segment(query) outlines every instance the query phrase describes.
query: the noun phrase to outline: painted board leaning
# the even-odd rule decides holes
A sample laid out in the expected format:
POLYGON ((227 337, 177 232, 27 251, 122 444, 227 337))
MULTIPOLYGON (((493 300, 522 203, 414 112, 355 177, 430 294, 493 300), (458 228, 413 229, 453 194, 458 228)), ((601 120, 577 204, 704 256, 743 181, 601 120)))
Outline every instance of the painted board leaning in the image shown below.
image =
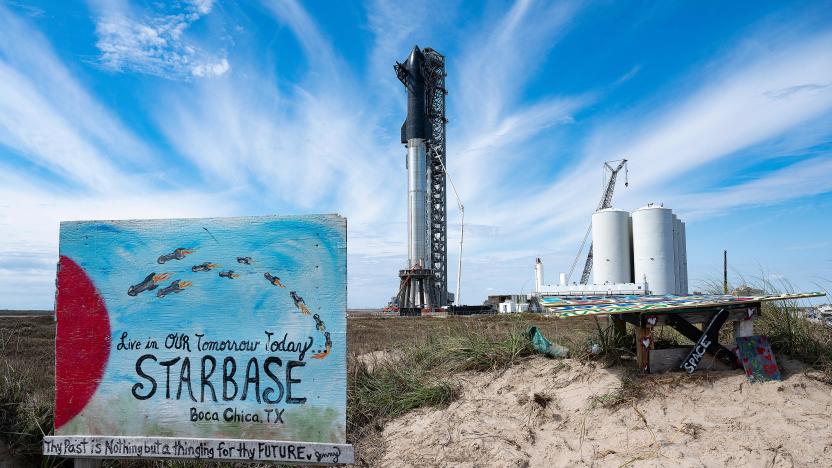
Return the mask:
POLYGON ((130 458, 189 458, 325 464, 353 462, 353 449, 346 441, 346 220, 338 215, 320 216, 72 222, 61 223, 57 300, 55 436, 44 438, 44 454, 69 457, 130 458))

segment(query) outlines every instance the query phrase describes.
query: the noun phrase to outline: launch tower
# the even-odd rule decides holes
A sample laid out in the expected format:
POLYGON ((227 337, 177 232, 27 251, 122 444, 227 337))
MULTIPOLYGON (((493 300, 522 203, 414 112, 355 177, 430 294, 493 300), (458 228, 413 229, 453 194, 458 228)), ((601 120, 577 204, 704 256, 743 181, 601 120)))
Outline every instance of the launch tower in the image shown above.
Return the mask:
POLYGON ((449 304, 447 277, 447 232, 446 175, 444 169, 446 161, 446 146, 445 131, 447 120, 445 116, 445 57, 431 48, 425 48, 422 52, 417 45, 403 64, 397 62, 394 68, 398 78, 405 86, 408 98, 407 117, 401 129, 401 141, 407 148, 408 192, 408 266, 399 272, 400 287, 396 296, 396 304, 400 310, 441 307, 449 304))

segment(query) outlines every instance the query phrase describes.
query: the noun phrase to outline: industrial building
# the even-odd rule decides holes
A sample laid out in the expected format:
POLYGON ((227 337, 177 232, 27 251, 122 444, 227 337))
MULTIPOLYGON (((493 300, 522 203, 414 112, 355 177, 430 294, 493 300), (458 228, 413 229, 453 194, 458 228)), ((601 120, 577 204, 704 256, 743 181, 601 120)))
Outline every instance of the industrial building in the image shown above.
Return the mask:
POLYGON ((593 281, 585 284, 576 283, 568 284, 566 273, 561 273, 558 284, 544 284, 543 263, 538 259, 535 266, 535 290, 538 295, 584 296, 609 295, 683 295, 688 293, 687 260, 685 225, 671 209, 659 204, 651 203, 630 213, 624 210, 613 208, 604 208, 593 213, 591 226, 592 240, 591 268, 593 281))

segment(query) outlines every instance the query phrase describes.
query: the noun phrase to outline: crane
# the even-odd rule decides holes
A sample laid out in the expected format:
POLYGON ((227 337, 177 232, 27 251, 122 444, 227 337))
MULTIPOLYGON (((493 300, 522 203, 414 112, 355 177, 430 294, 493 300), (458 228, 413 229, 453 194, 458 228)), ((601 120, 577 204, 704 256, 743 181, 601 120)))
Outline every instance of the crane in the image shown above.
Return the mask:
MULTIPOLYGON (((612 198, 619 172, 624 168, 625 174, 625 187, 629 186, 628 178, 627 159, 621 159, 604 162, 604 190, 596 212, 597 211, 611 207, 612 198), (619 163, 616 167, 612 167, 611 163, 619 163), (610 174, 607 180, 607 174, 608 170, 610 174)), ((587 284, 592 270, 593 251, 592 242, 590 244, 585 264, 581 277, 580 284, 587 284)), ((591 223, 586 232, 578 253, 570 269, 569 276, 570 278, 579 259, 590 234, 591 230, 591 223)))

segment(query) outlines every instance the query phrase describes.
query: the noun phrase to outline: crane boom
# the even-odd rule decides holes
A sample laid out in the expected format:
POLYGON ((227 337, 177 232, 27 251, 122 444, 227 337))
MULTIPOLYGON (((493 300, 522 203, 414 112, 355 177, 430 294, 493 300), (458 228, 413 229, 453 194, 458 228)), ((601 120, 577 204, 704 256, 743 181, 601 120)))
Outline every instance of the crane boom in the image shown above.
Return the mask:
MULTIPOLYGON (((609 163, 617 161, 609 161, 604 163, 604 169, 610 171, 610 175, 598 206, 597 211, 608 208, 610 208, 618 174, 622 169, 626 168, 627 160, 622 158, 614 169, 609 163)), ((591 242, 590 244, 588 254, 582 274, 580 284, 587 284, 592 270, 593 254, 593 247, 591 242)), ((625 170, 625 186, 628 186, 628 180, 626 180, 627 171, 625 170)))

